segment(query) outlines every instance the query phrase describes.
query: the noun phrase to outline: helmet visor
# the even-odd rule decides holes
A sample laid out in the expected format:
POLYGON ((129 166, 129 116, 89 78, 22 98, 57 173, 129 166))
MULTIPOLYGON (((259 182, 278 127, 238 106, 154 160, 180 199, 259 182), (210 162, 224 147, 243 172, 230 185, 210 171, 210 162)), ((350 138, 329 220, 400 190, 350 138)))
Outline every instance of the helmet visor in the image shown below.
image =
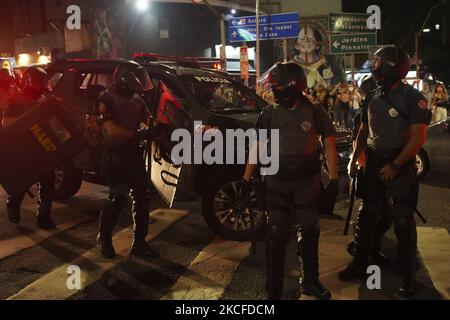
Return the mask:
POLYGON ((140 90, 141 91, 143 92, 152 90, 154 88, 151 80, 145 68, 141 67, 138 67, 135 72, 133 72, 135 79, 139 84, 140 90))

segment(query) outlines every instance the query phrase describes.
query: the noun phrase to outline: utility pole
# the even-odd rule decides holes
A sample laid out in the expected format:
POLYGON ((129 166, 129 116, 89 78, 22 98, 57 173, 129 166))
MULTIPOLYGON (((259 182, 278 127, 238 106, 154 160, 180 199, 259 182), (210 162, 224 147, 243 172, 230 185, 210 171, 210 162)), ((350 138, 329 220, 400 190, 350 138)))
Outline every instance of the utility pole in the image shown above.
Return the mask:
POLYGON ((224 14, 220 13, 217 9, 212 6, 207 0, 203 0, 203 2, 214 15, 219 19, 220 23, 221 42, 221 46, 220 57, 222 66, 224 71, 227 71, 226 44, 225 27, 225 18, 224 14))
POLYGON ((256 58, 255 56, 256 61, 255 65, 256 69, 256 81, 258 81, 260 77, 260 25, 259 21, 260 5, 260 1, 256 0, 256 58))

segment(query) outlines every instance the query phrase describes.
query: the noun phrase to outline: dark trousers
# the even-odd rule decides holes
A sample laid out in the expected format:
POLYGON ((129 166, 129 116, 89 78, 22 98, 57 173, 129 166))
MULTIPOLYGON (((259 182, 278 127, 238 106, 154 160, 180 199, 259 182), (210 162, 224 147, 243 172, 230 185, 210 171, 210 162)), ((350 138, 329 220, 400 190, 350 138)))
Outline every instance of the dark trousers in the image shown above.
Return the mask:
MULTIPOLYGON (((37 181, 38 191, 38 208, 37 213, 38 217, 50 216, 51 211, 55 181, 55 177, 54 170, 42 177, 37 181)), ((26 193, 26 191, 20 193, 13 196, 9 196, 7 201, 7 205, 8 209, 16 210, 20 210, 21 204, 26 193)))
POLYGON ((104 149, 102 156, 102 171, 106 178, 109 189, 109 195, 101 213, 100 218, 99 235, 107 237, 111 237, 121 211, 127 206, 130 190, 133 201, 134 240, 144 240, 148 233, 149 213, 149 192, 148 188, 149 182, 149 177, 146 169, 142 151, 136 146, 131 146, 125 145, 117 147, 108 147, 104 149))
POLYGON ((395 233, 397 238, 397 243, 399 267, 399 273, 405 279, 413 279, 415 274, 415 268, 417 241, 416 226, 413 214, 417 204, 418 192, 419 188, 415 170, 414 162, 411 161, 403 166, 394 180, 386 182, 382 181, 379 176, 380 169, 396 157, 391 154, 377 154, 369 150, 366 155, 365 177, 364 184, 365 192, 363 200, 364 204, 364 209, 360 213, 357 224, 359 238, 355 240, 356 244, 355 253, 355 261, 362 266, 366 266, 369 251, 376 232, 376 221, 381 215, 387 200, 394 220, 395 233))
POLYGON ((265 186, 267 218, 268 227, 266 234, 266 288, 269 299, 281 299, 283 288, 285 251, 289 240, 290 226, 293 224, 297 226, 297 252, 302 273, 301 283, 314 283, 318 281, 318 249, 320 232, 319 227, 319 207, 320 185, 320 176, 316 175, 312 177, 299 177, 292 181, 282 181, 272 176, 266 177, 265 186))

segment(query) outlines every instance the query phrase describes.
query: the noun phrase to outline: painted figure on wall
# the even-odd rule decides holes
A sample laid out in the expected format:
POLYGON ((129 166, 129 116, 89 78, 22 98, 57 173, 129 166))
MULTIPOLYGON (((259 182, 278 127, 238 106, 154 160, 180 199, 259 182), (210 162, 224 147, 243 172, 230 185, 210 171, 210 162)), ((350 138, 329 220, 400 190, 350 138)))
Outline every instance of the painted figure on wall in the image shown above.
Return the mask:
POLYGON ((307 84, 309 88, 316 87, 318 83, 322 83, 329 87, 333 86, 337 83, 343 80, 343 72, 334 57, 327 55, 329 40, 325 29, 320 24, 312 22, 302 23, 297 40, 294 46, 296 53, 292 59, 296 61, 304 68, 307 75, 307 84))

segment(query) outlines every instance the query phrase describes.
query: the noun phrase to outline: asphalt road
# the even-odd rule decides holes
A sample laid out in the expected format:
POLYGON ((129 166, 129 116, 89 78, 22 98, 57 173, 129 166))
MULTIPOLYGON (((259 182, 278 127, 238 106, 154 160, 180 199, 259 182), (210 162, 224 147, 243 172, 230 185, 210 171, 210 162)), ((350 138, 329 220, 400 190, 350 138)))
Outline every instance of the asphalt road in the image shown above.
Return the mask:
MULTIPOLYGON (((148 260, 128 257, 132 222, 129 210, 124 211, 115 231, 114 242, 119 257, 111 261, 100 257, 95 242, 98 225, 98 215, 106 196, 106 187, 84 183, 79 194, 69 201, 55 203, 53 214, 58 226, 57 231, 45 232, 37 229, 34 225, 35 200, 26 198, 22 210, 22 224, 18 226, 9 225, 4 207, 0 208, 0 299, 177 299, 233 299, 256 300, 265 299, 264 288, 264 242, 258 242, 256 257, 249 254, 250 243, 227 241, 216 237, 203 221, 198 202, 179 202, 174 209, 167 209, 158 195, 153 196, 149 242, 161 254, 160 258, 148 260), (79 266, 81 271, 81 290, 67 288, 67 268, 72 265, 79 266)), ((418 222, 419 249, 418 293, 414 299, 448 299, 450 294, 450 235, 450 182, 440 177, 429 179, 422 184, 419 207, 430 223, 425 226, 418 222)), ((391 264, 382 268, 381 290, 370 290, 360 282, 341 283, 336 275, 350 260, 345 248, 352 236, 342 236, 343 221, 349 199, 343 198, 336 204, 336 216, 321 218, 320 272, 322 282, 332 291, 334 299, 397 299, 395 293, 397 286, 395 236, 390 231, 383 244, 383 250, 393 260, 391 264)), ((298 299, 297 281, 299 273, 295 257, 294 230, 287 252, 285 279, 285 299, 298 299)), ((0 196, 0 202, 4 203, 6 196, 3 192, 0 196)))

